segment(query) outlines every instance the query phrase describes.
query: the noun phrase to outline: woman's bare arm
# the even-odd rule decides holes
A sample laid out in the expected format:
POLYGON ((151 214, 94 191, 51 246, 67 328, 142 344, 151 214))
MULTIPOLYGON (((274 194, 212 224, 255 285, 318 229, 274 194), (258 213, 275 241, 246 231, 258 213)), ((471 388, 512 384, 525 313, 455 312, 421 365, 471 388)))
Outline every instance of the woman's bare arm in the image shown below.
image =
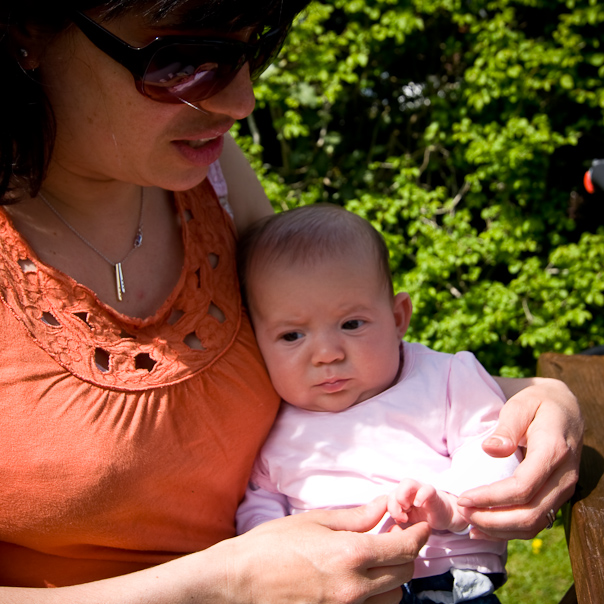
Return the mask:
POLYGON ((272 214, 273 210, 264 190, 251 166, 241 150, 231 136, 228 133, 225 137, 223 153, 220 160, 220 164, 228 187, 228 201, 233 211, 236 228, 240 234, 251 224, 262 217, 272 214))
POLYGON ((303 604, 362 604, 397 604, 401 598, 401 585, 412 577, 414 560, 428 537, 429 529, 425 522, 409 528, 376 535, 363 533, 379 522, 386 510, 386 497, 365 506, 335 511, 316 511, 284 518, 266 523, 241 536, 224 541, 206 550, 145 570, 88 584, 52 589, 0 588, 0 601, 4 604, 181 604, 303 604))

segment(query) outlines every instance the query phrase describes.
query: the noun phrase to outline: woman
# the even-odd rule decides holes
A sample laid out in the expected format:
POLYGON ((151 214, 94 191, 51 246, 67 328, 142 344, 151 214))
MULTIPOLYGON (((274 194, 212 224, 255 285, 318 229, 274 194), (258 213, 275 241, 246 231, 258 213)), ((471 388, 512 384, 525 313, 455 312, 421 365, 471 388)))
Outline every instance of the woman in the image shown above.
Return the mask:
MULTIPOLYGON (((234 228, 206 179, 208 168, 222 154, 237 231, 271 210, 250 169, 226 133, 235 121, 248 115, 255 105, 250 80, 271 60, 293 17, 306 2, 227 0, 114 0, 60 3, 14 0, 3 3, 1 65, 5 80, 1 132, 0 293, 0 383, 3 389, 0 417, 0 586, 0 600, 8 602, 375 602, 399 602, 401 584, 411 576, 413 559, 428 536, 425 524, 383 535, 363 535, 385 512, 384 500, 358 509, 315 513, 283 519, 234 539, 234 511, 244 492, 252 461, 274 418, 279 401, 271 389, 240 302, 234 268, 234 228)), ((514 480, 466 494, 477 527, 494 538, 531 535, 548 524, 548 515, 570 495, 576 478, 582 426, 576 403, 568 391, 552 381, 503 384, 507 394, 530 385, 509 405, 490 452, 507 454, 527 433, 528 453, 514 480)))

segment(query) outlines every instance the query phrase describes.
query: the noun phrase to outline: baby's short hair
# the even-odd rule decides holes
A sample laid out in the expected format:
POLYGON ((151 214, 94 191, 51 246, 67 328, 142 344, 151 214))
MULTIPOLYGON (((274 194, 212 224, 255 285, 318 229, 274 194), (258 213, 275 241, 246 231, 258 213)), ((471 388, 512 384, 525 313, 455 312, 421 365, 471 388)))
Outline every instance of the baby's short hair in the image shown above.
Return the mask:
POLYGON ((368 257, 375 262, 376 268, 382 275, 385 288, 392 294, 393 289, 389 263, 389 252, 382 236, 370 223, 357 215, 337 205, 326 203, 321 203, 301 207, 267 217, 256 222, 245 232, 239 242, 238 253, 239 276, 244 298, 248 295, 249 274, 254 270, 278 263, 286 263, 292 266, 299 264, 310 266, 323 260, 352 257, 368 257))

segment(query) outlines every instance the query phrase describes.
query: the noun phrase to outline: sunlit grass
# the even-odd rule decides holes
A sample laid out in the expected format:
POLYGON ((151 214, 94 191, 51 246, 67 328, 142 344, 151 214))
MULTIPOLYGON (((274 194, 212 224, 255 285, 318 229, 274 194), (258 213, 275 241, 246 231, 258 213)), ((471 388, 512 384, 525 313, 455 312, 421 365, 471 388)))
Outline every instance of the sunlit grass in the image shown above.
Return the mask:
POLYGON ((563 526, 559 518, 552 529, 542 531, 535 539, 526 541, 515 540, 509 543, 507 568, 509 577, 508 582, 496 592, 502 604, 557 604, 571 585, 573 580, 563 526))

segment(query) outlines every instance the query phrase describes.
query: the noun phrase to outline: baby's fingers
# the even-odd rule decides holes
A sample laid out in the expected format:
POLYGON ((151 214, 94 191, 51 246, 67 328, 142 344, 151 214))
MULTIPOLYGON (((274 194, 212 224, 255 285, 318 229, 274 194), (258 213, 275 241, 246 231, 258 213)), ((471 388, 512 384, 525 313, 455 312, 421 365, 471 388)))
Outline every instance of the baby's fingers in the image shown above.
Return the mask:
POLYGON ((405 478, 399 484, 394 491, 395 498, 404 510, 408 510, 413 506, 418 492, 423 485, 419 482, 413 479, 405 478))
POLYGON ((409 520, 408 512, 414 507, 418 491, 422 486, 420 483, 412 479, 403 479, 399 484, 394 491, 391 492, 388 498, 388 511, 394 520, 400 523, 407 523, 409 520))
POLYGON ((437 492, 435 488, 431 485, 427 484, 423 484, 418 490, 414 500, 414 506, 419 508, 424 506, 433 502, 437 496, 437 492))
POLYGON ((395 492, 391 492, 388 498, 388 502, 387 506, 389 515, 397 522, 403 524, 408 522, 408 516, 403 509, 396 496, 395 492))

